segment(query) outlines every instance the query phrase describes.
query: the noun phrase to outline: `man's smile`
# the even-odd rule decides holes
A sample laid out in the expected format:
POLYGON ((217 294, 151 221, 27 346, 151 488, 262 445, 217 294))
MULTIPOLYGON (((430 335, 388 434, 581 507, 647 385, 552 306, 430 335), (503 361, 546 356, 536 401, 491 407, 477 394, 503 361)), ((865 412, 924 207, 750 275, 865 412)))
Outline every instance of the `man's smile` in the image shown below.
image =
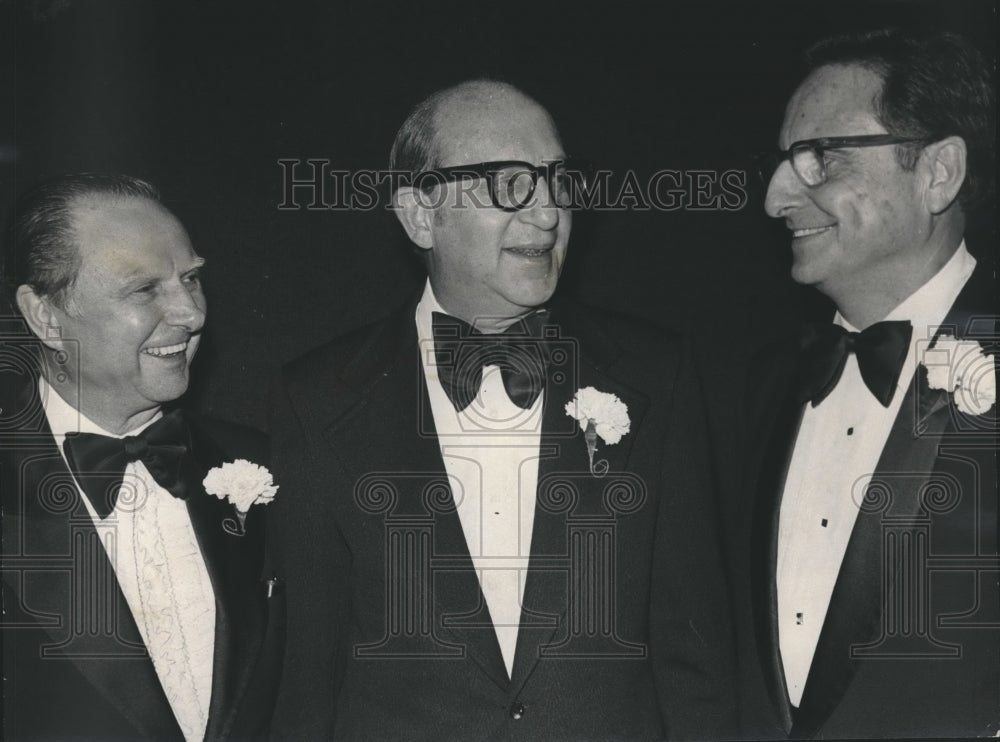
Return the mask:
POLYGON ((792 234, 793 238, 799 238, 818 234, 832 229, 834 225, 829 225, 825 226, 815 227, 796 229, 792 228, 792 234))
POLYGON ((184 341, 176 344, 159 346, 145 347, 140 351, 145 354, 157 357, 168 357, 182 353, 187 349, 188 341, 184 341))
POLYGON ((546 255, 552 251, 554 245, 524 245, 526 246, 510 247, 504 248, 504 252, 506 252, 523 257, 540 257, 546 255))

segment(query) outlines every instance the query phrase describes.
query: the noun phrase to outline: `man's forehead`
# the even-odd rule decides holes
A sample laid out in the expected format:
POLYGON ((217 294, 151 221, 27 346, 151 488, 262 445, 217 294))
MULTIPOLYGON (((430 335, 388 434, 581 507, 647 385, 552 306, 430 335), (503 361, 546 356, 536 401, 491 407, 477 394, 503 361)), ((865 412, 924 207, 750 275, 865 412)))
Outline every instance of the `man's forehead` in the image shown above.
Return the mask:
POLYGON ((458 95, 444 102, 435 115, 435 130, 440 164, 444 166, 494 159, 524 159, 530 151, 546 150, 543 156, 554 156, 561 147, 559 137, 550 116, 539 104, 515 90, 503 90, 492 95, 458 95))
POLYGON ((824 137, 850 136, 860 134, 883 133, 886 129, 878 122, 875 112, 875 103, 882 90, 882 79, 876 72, 856 64, 825 65, 812 72, 798 87, 788 103, 782 128, 780 146, 785 147, 798 140, 824 137))
POLYGON ((176 218, 160 204, 144 198, 132 197, 119 197, 97 194, 79 197, 70 205, 75 242, 78 246, 84 266, 96 260, 102 263, 112 261, 123 270, 131 270, 131 264, 157 254, 167 254, 171 248, 180 247, 194 256, 187 234, 176 218))
POLYGON ((173 217, 162 206, 148 199, 130 196, 122 197, 106 194, 87 194, 76 198, 70 205, 71 221, 78 238, 90 237, 123 238, 138 230, 161 228, 168 222, 173 221, 173 217))

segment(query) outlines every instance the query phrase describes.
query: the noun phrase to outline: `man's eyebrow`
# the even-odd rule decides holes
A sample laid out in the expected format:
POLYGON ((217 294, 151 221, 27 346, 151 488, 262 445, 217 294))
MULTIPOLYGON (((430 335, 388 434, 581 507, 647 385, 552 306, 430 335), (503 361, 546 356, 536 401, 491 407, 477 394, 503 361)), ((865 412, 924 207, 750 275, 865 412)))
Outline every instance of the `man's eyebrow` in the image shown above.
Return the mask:
MULTIPOLYGON (((127 286, 139 283, 149 282, 158 283, 162 282, 162 278, 154 274, 150 274, 143 269, 139 268, 121 277, 121 285, 127 286)), ((206 264, 206 260, 199 256, 193 259, 190 265, 181 271, 182 274, 186 274, 192 271, 199 270, 206 264)))

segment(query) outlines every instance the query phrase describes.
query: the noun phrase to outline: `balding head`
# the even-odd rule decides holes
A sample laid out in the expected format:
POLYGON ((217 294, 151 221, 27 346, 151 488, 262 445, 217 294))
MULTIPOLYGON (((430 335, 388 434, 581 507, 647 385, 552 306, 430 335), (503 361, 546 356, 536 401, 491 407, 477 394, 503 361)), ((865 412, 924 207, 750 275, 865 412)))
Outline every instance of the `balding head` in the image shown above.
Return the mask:
POLYGON ((413 177, 432 170, 438 177, 411 183, 401 182, 395 191, 396 214, 411 240, 422 252, 436 298, 447 312, 487 330, 501 330, 510 320, 546 303, 555 291, 566 253, 573 217, 566 202, 553 197, 554 183, 564 184, 555 165, 565 163, 566 155, 551 117, 537 102, 509 84, 476 79, 438 92, 417 106, 401 129, 393 149, 393 169, 407 171, 413 177))
POLYGON ((442 147, 446 138, 440 134, 447 131, 447 140, 452 141, 453 124, 475 111, 482 120, 491 120, 500 125, 512 108, 535 108, 554 131, 554 124, 546 111, 532 98, 508 83, 486 79, 474 79, 437 91, 419 103, 411 112, 398 131, 390 154, 390 166, 392 170, 408 172, 413 175, 443 166, 442 147))

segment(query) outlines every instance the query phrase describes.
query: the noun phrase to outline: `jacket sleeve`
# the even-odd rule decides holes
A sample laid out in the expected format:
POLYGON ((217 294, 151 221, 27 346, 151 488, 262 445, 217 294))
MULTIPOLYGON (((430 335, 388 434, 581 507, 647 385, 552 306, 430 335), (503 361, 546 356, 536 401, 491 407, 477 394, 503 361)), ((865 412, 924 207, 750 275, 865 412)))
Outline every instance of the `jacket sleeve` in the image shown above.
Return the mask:
POLYGON ((735 674, 735 654, 733 622, 723 564, 717 495, 713 481, 701 381, 696 374, 692 354, 686 345, 672 386, 665 378, 661 403, 667 402, 664 459, 653 566, 650 611, 651 651, 668 739, 728 739, 737 736, 735 674))
POLYGON ((269 514, 268 534, 274 570, 286 587, 287 637, 281 682, 272 727, 272 738, 293 740, 331 738, 335 722, 335 703, 342 666, 339 644, 344 640, 350 603, 349 571, 350 557, 347 546, 337 531, 332 513, 336 491, 337 476, 330 456, 321 456, 317 430, 310 430, 307 397, 298 408, 293 402, 295 385, 284 379, 271 395, 271 458, 276 481, 281 483, 282 497, 276 499, 269 514))

